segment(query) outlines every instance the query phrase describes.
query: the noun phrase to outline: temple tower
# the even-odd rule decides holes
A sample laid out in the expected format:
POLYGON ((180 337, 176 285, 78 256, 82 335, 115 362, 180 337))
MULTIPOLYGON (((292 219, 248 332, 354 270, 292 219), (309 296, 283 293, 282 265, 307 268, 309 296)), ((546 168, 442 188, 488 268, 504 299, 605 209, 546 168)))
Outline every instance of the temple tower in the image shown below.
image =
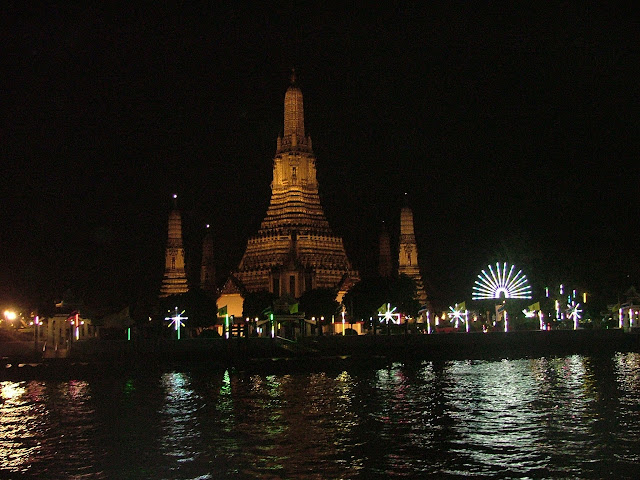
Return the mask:
POLYGON ((186 293, 188 290, 188 286, 185 269, 185 252, 183 247, 181 215, 177 207, 177 195, 173 194, 174 206, 169 215, 168 224, 168 238, 165 257, 165 270, 161 288, 160 297, 166 297, 172 295, 186 293))
POLYGON ((384 223, 383 223, 381 232, 379 238, 379 259, 378 272, 380 277, 391 277, 392 273, 392 266, 390 242, 389 234, 384 223))
POLYGON ((203 240, 202 249, 202 254, 200 274, 200 288, 204 291, 214 296, 216 292, 215 277, 215 270, 213 246, 213 237, 210 230, 210 226, 206 224, 207 232, 203 240))
POLYGON ((350 281, 357 281, 358 273, 353 270, 345 251, 342 239, 333 234, 320 203, 316 173, 316 159, 313 153, 311 138, 305 134, 304 122, 303 97, 294 73, 284 98, 284 134, 277 138, 276 153, 273 162, 273 175, 270 204, 257 234, 249 239, 245 253, 234 275, 248 292, 266 290, 279 296, 285 293, 298 297, 307 290, 318 288, 335 288, 339 290, 350 281))
POLYGON ((413 279, 416 285, 416 298, 422 305, 426 305, 427 297, 419 269, 418 263, 416 237, 414 233, 413 214, 411 209, 405 205, 401 211, 400 241, 399 246, 399 254, 398 275, 404 274, 413 279))

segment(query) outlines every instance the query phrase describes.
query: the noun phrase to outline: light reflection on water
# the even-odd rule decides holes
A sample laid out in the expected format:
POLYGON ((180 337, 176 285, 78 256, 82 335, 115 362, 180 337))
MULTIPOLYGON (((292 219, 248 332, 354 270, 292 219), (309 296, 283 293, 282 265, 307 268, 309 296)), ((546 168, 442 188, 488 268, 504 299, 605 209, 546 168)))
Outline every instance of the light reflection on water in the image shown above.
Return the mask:
POLYGON ((196 461, 200 451, 200 431, 198 427, 197 410, 202 403, 200 398, 192 388, 189 375, 180 372, 163 373, 161 380, 164 391, 165 402, 160 411, 163 435, 160 440, 160 450, 163 456, 168 460, 170 472, 176 471, 181 468, 188 469, 188 464, 196 461))
POLYGON ((36 476, 47 475, 54 478, 69 470, 80 476, 92 471, 92 465, 100 456, 102 451, 91 444, 95 426, 92 419, 95 413, 90 406, 91 393, 87 381, 71 380, 66 382, 1 382, 0 427, 0 472, 30 473, 36 476))
POLYGON ((636 478, 640 456, 640 355, 630 353, 599 357, 574 356, 515 360, 394 363, 383 369, 345 361, 327 361, 326 368, 295 368, 286 374, 263 370, 183 368, 94 375, 84 379, 0 382, 0 475, 57 478, 311 478, 388 478, 397 476, 455 478, 470 476, 482 478, 636 478))
POLYGON ((30 405, 21 402, 27 391, 25 382, 3 382, 1 392, 3 402, 0 408, 0 452, 0 469, 11 471, 19 471, 21 466, 28 464, 29 458, 37 453, 38 445, 34 442, 29 423, 34 421, 34 417, 30 411, 30 405))

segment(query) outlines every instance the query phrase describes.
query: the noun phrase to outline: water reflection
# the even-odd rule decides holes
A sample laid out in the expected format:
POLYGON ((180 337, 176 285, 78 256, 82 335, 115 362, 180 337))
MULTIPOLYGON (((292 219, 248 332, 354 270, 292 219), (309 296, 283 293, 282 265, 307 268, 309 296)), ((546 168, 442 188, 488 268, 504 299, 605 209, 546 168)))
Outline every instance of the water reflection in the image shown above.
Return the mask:
POLYGON ((633 439, 637 439, 640 435, 640 355, 631 353, 620 353, 615 356, 615 362, 616 384, 620 392, 619 402, 620 406, 619 423, 616 431, 615 442, 619 446, 614 453, 619 462, 624 463, 625 467, 630 470, 640 462, 640 450, 633 439))
POLYGON ((536 475, 544 468, 546 461, 545 454, 538 449, 543 440, 536 424, 537 416, 532 407, 537 400, 535 386, 527 360, 511 361, 504 360, 497 362, 454 362, 451 369, 452 384, 448 388, 448 394, 454 401, 452 416, 455 420, 453 430, 457 433, 453 450, 466 467, 473 473, 525 476, 536 475))
POLYGON ((169 469, 173 478, 178 478, 177 471, 196 473, 201 468, 194 465, 200 456, 201 448, 201 433, 198 422, 197 412, 201 405, 201 397, 192 389, 191 378, 188 374, 181 372, 170 372, 162 375, 161 383, 165 393, 165 402, 160 412, 163 435, 160 441, 160 449, 164 457, 168 459, 169 469))
POLYGON ((14 472, 21 471, 22 467, 28 464, 30 458, 37 454, 39 446, 33 439, 29 425, 36 418, 27 398, 26 382, 8 382, 0 383, 0 393, 2 401, 0 408, 0 469, 14 472))
POLYGON ((87 381, 75 379, 53 385, 47 389, 49 422, 47 426, 52 433, 52 438, 48 435, 43 443, 43 452, 47 452, 42 460, 43 464, 61 464, 80 475, 88 474, 94 472, 94 464, 99 462, 103 454, 102 447, 94 443, 96 427, 92 391, 87 381))
POLYGON ((354 381, 348 372, 344 371, 334 378, 324 373, 315 373, 303 376, 281 375, 253 375, 246 377, 240 375, 237 380, 237 390, 233 393, 242 401, 236 406, 237 432, 245 442, 246 459, 251 458, 250 462, 244 461, 243 473, 255 478, 270 478, 274 476, 289 478, 330 478, 342 475, 358 468, 357 462, 343 460, 345 453, 352 445, 351 431, 357 416, 351 405, 354 381))
MULTIPOLYGON (((636 392, 640 390, 640 355, 632 353, 619 353, 615 355, 616 375, 616 381, 620 387, 620 389, 626 393, 632 392, 636 392)), ((632 395, 630 396, 625 396, 624 400, 634 404, 637 404, 640 400, 639 396, 632 395)))
POLYGON ((375 368, 347 362, 308 372, 275 373, 248 369, 209 369, 159 370, 60 381, 0 382, 0 473, 14 478, 22 474, 52 478, 312 478, 411 478, 476 476, 490 478, 636 478, 640 445, 640 355, 622 354, 616 356, 544 358, 492 361, 406 362, 375 368))
POLYGON ((449 416, 445 412, 443 402, 444 398, 439 394, 443 385, 445 371, 429 362, 420 365, 416 368, 398 363, 394 363, 387 369, 377 370, 372 387, 374 401, 369 402, 367 410, 369 417, 375 420, 379 425, 366 427, 379 433, 366 441, 364 452, 367 468, 380 477, 394 474, 403 475, 425 474, 438 469, 437 464, 445 460, 446 455, 441 456, 436 454, 436 450, 440 450, 440 445, 448 443, 450 439, 449 416))
POLYGON ((93 471, 93 463, 98 460, 103 452, 91 443, 95 430, 95 424, 92 419, 94 412, 90 404, 91 396, 87 382, 72 380, 67 382, 2 382, 0 392, 2 403, 0 407, 0 470, 12 472, 45 472, 50 469, 69 468, 81 474, 93 471))

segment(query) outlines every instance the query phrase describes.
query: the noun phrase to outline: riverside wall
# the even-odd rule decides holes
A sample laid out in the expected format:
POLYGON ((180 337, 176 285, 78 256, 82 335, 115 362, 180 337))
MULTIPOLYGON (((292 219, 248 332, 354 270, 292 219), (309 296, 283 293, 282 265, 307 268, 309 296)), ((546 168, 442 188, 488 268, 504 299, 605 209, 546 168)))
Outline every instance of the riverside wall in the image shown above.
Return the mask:
POLYGON ((364 335, 356 336, 328 335, 313 337, 304 337, 295 342, 289 340, 253 337, 248 338, 166 339, 122 341, 94 339, 78 341, 62 356, 44 357, 41 351, 35 351, 33 343, 25 342, 0 343, 0 356, 7 365, 22 362, 58 362, 69 361, 97 363, 142 362, 159 363, 167 361, 192 361, 241 364, 250 360, 282 358, 297 359, 347 356, 355 359, 384 358, 391 360, 414 360, 506 358, 582 354, 590 355, 617 352, 640 352, 640 334, 624 332, 618 329, 605 330, 589 330, 523 331, 509 332, 391 335, 364 335))

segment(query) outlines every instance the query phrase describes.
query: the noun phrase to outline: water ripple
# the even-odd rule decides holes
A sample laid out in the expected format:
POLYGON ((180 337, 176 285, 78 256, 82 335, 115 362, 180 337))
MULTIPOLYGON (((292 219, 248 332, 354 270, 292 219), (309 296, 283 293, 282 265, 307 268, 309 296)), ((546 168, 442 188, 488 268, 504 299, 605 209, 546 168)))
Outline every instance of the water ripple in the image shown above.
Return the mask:
POLYGON ((385 368, 371 368, 355 362, 289 374, 236 370, 150 370, 128 375, 96 376, 84 379, 0 382, 0 474, 58 478, 205 479, 212 478, 291 479, 427 477, 450 478, 636 478, 640 453, 640 355, 618 354, 611 356, 542 358, 510 360, 395 363, 385 368))

